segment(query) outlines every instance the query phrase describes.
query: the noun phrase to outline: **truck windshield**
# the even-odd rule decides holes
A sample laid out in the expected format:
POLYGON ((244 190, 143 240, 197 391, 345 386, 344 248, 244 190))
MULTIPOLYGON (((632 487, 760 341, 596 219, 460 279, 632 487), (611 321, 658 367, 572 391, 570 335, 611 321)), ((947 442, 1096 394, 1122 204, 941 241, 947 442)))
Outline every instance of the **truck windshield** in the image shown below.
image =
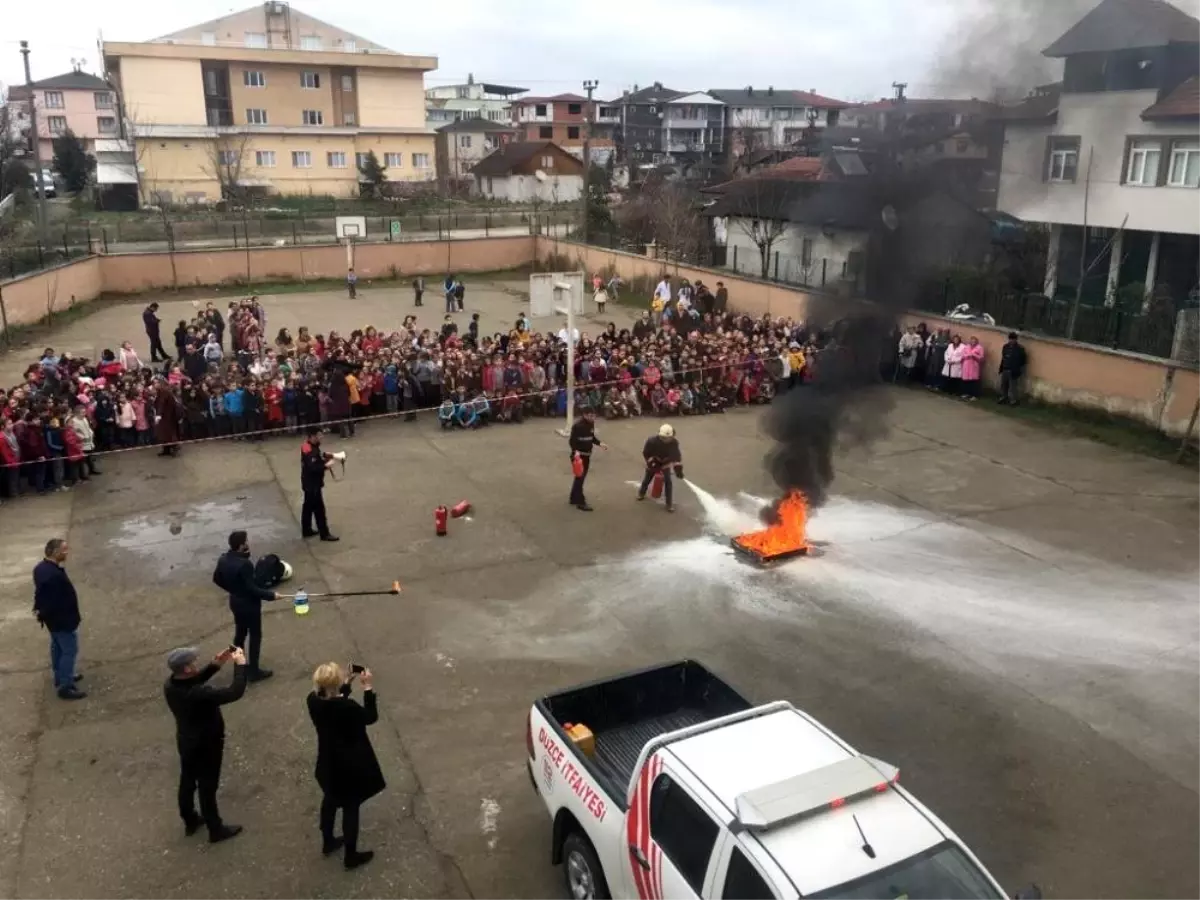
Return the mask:
POLYGON ((905 897, 914 900, 953 900, 957 898, 1002 898, 986 875, 956 846, 950 843, 942 843, 924 852, 850 882, 810 895, 817 898, 850 898, 854 900, 900 900, 905 897))

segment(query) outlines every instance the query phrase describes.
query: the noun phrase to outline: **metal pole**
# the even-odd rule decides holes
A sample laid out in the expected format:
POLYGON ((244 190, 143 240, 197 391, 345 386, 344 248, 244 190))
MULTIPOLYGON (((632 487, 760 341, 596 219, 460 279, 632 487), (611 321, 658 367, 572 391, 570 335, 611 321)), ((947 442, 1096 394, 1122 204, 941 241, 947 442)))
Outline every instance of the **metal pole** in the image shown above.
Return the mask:
POLYGON ((8 324, 6 308, 3 297, 3 288, 0 284, 0 324, 2 324, 5 345, 11 348, 12 344, 8 324))
POLYGON ((28 41, 20 40, 20 50, 23 60, 26 85, 29 89, 30 129, 35 166, 35 177, 38 200, 38 221, 40 242, 45 244, 48 221, 45 192, 42 176, 42 164, 36 99, 32 90, 32 83, 29 55, 30 51, 28 41))
POLYGON ((587 94, 587 104, 585 108, 585 126, 583 152, 583 176, 581 201, 582 213, 581 234, 583 243, 587 245, 589 237, 589 181, 591 160, 590 159, 590 146, 593 118, 593 92, 599 84, 596 80, 589 79, 583 81, 583 87, 587 94))
MULTIPOLYGON (((565 309, 567 320, 567 381, 566 428, 557 432, 564 437, 569 437, 574 421, 575 364, 574 317, 572 300, 569 284, 563 282, 555 283, 554 290, 555 298, 565 296, 566 300, 565 309)), ((556 311, 561 309, 556 302, 555 307, 556 311)))

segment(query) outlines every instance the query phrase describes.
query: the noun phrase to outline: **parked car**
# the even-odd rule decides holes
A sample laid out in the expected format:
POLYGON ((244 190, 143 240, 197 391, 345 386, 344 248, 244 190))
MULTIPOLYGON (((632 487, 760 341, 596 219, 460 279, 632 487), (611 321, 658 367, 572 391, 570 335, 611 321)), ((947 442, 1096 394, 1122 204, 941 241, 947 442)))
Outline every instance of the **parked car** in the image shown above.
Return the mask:
POLYGON ((55 198, 57 195, 57 190, 52 171, 47 168, 43 168, 40 173, 40 177, 35 175, 34 178, 34 190, 37 191, 37 184, 40 179, 45 198, 55 198))
MULTIPOLYGON (((1000 885, 952 830, 899 784, 896 767, 862 754, 786 700, 755 706, 696 661, 683 661, 632 673, 543 697, 530 710, 527 723, 528 774, 552 817, 551 861, 562 865, 569 895, 575 898, 768 898, 825 897, 1004 898, 1000 885)), ((1041 897, 1034 886, 1020 896, 1041 897)))

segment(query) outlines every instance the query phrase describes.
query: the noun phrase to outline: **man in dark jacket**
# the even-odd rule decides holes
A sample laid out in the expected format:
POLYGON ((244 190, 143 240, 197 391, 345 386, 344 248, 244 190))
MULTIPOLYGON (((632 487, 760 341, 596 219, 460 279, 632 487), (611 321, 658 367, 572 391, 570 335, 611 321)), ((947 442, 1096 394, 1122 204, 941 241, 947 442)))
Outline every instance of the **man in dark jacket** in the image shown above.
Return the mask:
POLYGON ((209 302, 206 306, 204 317, 209 328, 215 333, 218 344, 223 347, 223 338, 226 326, 224 319, 218 309, 216 309, 213 303, 209 302))
POLYGON ((569 436, 569 443, 573 465, 577 455, 582 465, 582 473, 574 477, 570 494, 569 502, 582 511, 592 511, 592 507, 587 503, 584 493, 584 483, 590 468, 590 459, 594 448, 608 449, 594 432, 595 411, 587 407, 581 411, 581 417, 573 423, 569 436))
POLYGON ((1000 396, 998 402, 1002 404, 1017 405, 1019 402, 1018 385, 1027 363, 1027 354, 1025 348, 1020 344, 1017 332, 1008 333, 1008 340, 1002 348, 999 370, 1000 378, 1000 396))
POLYGON ((246 657, 240 648, 223 652, 204 668, 197 667, 198 651, 191 647, 172 650, 166 659, 172 674, 164 685, 165 698, 176 722, 177 747, 180 757, 179 810, 187 835, 192 835, 203 825, 207 826, 210 843, 217 843, 233 837, 243 831, 241 826, 224 824, 220 817, 216 799, 222 763, 225 728, 220 706, 242 698, 247 684, 246 657), (226 688, 216 688, 206 684, 220 669, 222 664, 231 659, 234 663, 233 682, 226 688), (200 814, 196 812, 194 801, 198 791, 200 814))
POLYGON ((145 330, 150 342, 151 362, 166 361, 169 357, 161 342, 160 327, 161 323, 157 313, 159 307, 158 303, 151 303, 144 310, 142 316, 145 330))
POLYGON ((717 281, 716 284, 717 289, 713 306, 713 312, 717 315, 724 315, 728 306, 728 291, 722 281, 717 281))
POLYGON ((53 538, 46 544, 43 560, 33 569, 34 599, 33 611, 38 621, 50 634, 50 654, 55 687, 59 697, 66 700, 83 699, 87 695, 75 686, 82 676, 74 672, 78 653, 78 629, 81 623, 77 594, 63 566, 68 556, 69 548, 65 539, 53 538))
POLYGON ((681 450, 672 425, 664 423, 656 434, 645 442, 643 452, 646 469, 637 496, 638 501, 644 501, 648 489, 655 475, 662 473, 665 504, 667 512, 674 512, 673 497, 672 468, 676 477, 683 477, 681 450))
POLYGON ((274 672, 259 666, 262 635, 262 602, 276 600, 277 593, 263 588, 256 582, 254 565, 251 561, 247 532, 239 530, 231 533, 228 540, 229 550, 219 558, 213 577, 214 584, 229 593, 229 606, 234 618, 235 628, 234 645, 246 649, 248 640, 249 671, 247 676, 250 681, 260 681, 270 677, 274 672))
POLYGON ((301 483, 303 494, 302 514, 301 515, 302 537, 307 538, 318 534, 323 542, 337 542, 339 538, 331 533, 328 526, 323 498, 323 491, 325 472, 333 465, 333 460, 321 451, 320 444, 321 437, 319 428, 309 428, 308 438, 301 448, 301 483), (315 517, 316 530, 312 529, 315 517))

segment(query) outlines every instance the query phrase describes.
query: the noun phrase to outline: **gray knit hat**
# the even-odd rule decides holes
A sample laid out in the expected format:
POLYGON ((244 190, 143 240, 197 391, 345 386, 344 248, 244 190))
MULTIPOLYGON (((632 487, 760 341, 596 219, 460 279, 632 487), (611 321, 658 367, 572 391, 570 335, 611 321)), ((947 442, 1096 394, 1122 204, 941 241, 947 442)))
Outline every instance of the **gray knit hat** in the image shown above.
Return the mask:
POLYGON ((185 669, 190 665, 195 662, 199 655, 197 647, 184 647, 171 650, 167 656, 167 664, 172 673, 177 674, 185 669))

